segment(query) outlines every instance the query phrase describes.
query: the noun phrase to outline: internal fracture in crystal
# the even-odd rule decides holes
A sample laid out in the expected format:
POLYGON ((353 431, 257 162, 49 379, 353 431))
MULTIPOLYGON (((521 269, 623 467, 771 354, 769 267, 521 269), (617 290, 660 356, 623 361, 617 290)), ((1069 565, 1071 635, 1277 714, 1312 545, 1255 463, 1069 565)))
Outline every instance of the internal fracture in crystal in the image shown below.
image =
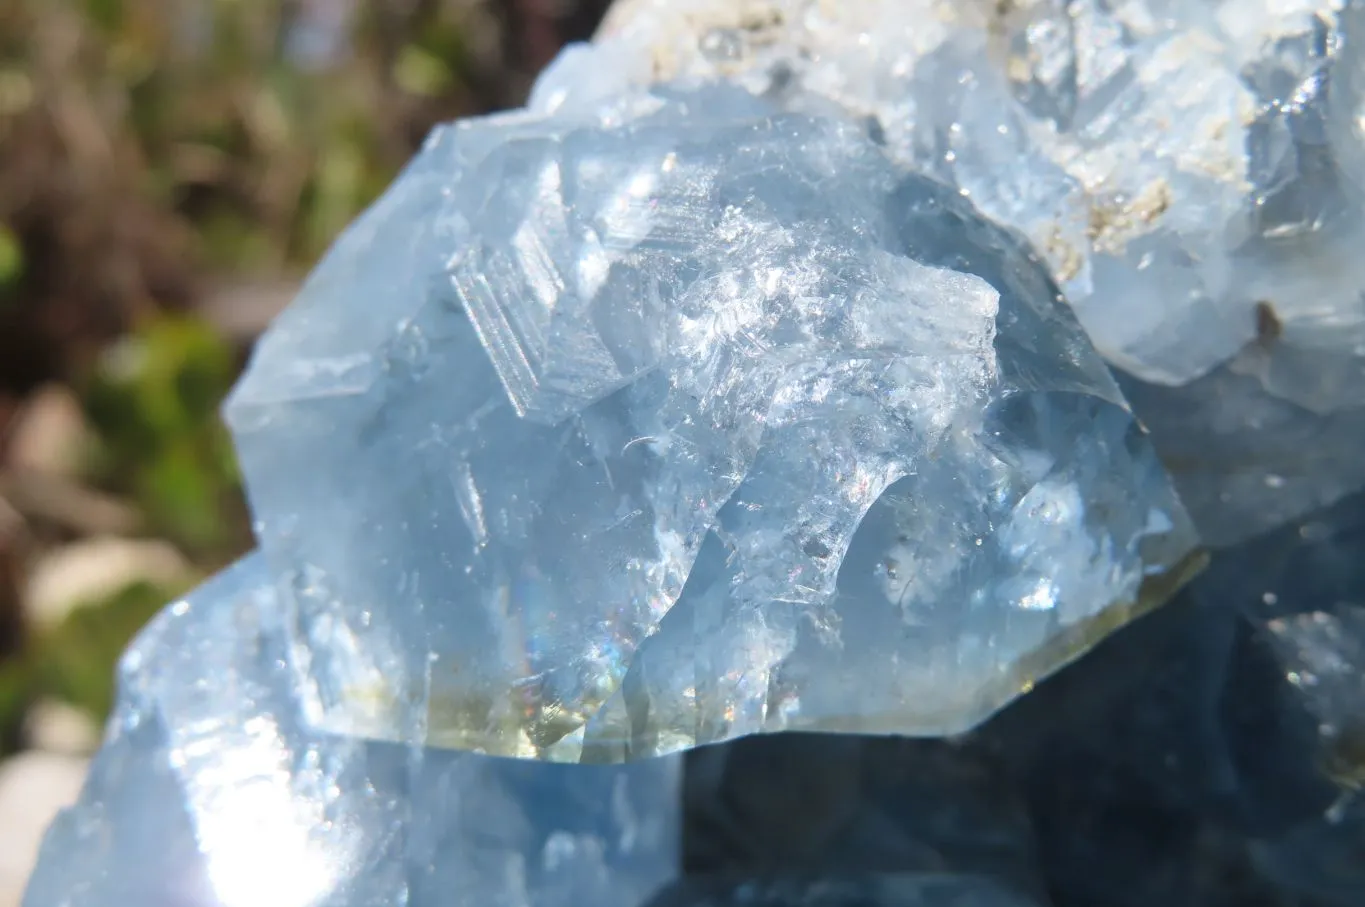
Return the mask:
POLYGON ((771 729, 834 729, 927 734, 965 730, 1177 584, 1196 541, 1153 450, 1041 264, 1015 236, 986 222, 959 193, 896 165, 858 121, 781 110, 733 85, 660 85, 570 110, 499 115, 442 128, 384 198, 345 235, 263 341, 228 407, 264 555, 286 596, 313 720, 331 731, 573 761, 590 735, 596 758, 629 758, 771 729))

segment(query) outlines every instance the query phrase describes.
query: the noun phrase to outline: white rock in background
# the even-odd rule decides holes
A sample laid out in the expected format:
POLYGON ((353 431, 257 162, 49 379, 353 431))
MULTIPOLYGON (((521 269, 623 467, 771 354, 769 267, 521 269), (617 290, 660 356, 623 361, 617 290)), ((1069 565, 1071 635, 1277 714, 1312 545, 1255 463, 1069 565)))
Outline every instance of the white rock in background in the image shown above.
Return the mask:
POLYGON ((33 751, 22 754, 0 764, 0 907, 18 907, 29 875, 35 862, 45 829, 61 809, 75 802, 85 778, 87 767, 87 759, 66 755, 33 751))
POLYGON ((79 402, 69 389, 59 386, 51 386, 40 389, 29 398, 19 415, 7 441, 8 464, 17 470, 71 476, 79 471, 82 454, 89 441, 90 431, 79 402))
POLYGON ((97 749, 100 741, 100 729, 95 718, 86 711, 70 704, 57 700, 42 700, 30 708, 25 719, 23 730, 24 739, 28 746, 39 751, 77 756, 90 755, 97 749))
POLYGON ((38 627, 51 627, 59 623, 75 608, 104 599, 137 582, 146 582, 168 586, 186 582, 193 570, 183 555, 171 544, 158 540, 137 540, 106 537, 83 540, 63 547, 41 557, 33 566, 24 596, 24 605, 29 619, 38 627))

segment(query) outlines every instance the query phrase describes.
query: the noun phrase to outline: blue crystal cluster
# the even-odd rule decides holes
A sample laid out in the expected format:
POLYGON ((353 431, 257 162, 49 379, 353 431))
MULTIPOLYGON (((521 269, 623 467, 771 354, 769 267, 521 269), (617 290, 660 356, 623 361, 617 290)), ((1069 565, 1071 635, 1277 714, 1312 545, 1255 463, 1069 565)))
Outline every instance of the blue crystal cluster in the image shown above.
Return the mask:
POLYGON ((621 0, 598 43, 566 49, 521 110, 440 126, 386 194, 341 237, 259 345, 226 410, 243 468, 260 548, 154 620, 122 660, 119 702, 81 801, 51 829, 25 907, 161 904, 200 907, 871 905, 933 907, 1356 907, 1365 902, 1365 308, 1365 56, 1365 6, 1353 0, 1021 0, 1000 4, 939 0, 621 0))

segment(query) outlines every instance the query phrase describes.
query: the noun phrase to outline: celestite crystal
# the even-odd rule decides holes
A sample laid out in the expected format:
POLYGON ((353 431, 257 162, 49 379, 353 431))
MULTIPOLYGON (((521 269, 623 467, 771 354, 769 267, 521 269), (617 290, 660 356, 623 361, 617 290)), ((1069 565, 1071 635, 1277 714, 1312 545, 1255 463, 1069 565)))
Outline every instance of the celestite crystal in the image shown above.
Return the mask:
POLYGON ((439 127, 391 189, 343 235, 260 345, 228 406, 261 546, 156 619, 122 659, 119 702, 82 798, 50 831, 24 907, 739 907, 1359 907, 1365 900, 1365 255, 1365 1, 1330 0, 620 0, 595 43, 567 48, 538 81, 526 109, 439 127))
POLYGON ((737 87, 663 85, 568 113, 516 113, 442 128, 389 194, 345 236, 262 343, 228 406, 263 552, 289 606, 313 721, 333 731, 559 760, 644 756, 764 730, 843 730, 932 734, 962 732, 1170 588, 1194 547, 1194 535, 1150 445, 1041 266, 1013 236, 988 224, 956 192, 892 165, 859 123, 777 110, 737 87))

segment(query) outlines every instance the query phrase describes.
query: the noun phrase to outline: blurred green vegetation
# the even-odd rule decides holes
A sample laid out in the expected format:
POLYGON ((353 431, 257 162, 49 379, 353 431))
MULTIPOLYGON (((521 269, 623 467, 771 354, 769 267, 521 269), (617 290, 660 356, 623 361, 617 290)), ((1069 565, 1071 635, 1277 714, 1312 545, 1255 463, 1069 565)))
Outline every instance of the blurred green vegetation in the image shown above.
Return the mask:
MULTIPOLYGON (((78 393, 94 435, 80 483, 133 504, 141 533, 170 541, 206 576, 246 550, 251 537, 229 442, 217 410, 246 357, 252 331, 226 328, 214 295, 235 285, 290 286, 347 223, 381 191, 435 122, 514 104, 559 43, 588 36, 607 0, 549 3, 513 0, 0 0, 0 438, 33 389, 56 381, 78 393)), ((102 717, 112 700, 112 668, 127 640, 176 591, 139 584, 79 608, 54 629, 0 635, 0 737, 12 743, 25 707, 40 696, 60 696, 102 717)), ((28 525, 24 558, 72 540, 70 527, 51 527, 28 525)), ((0 627, 24 621, 3 611, 23 596, 0 588, 0 627)), ((21 558, 0 533, 0 578, 6 558, 21 558)))
POLYGON ((149 320, 106 349, 85 388, 85 403, 98 442, 92 454, 91 475, 105 487, 128 495, 138 502, 151 532, 174 541, 200 559, 243 548, 247 530, 229 437, 218 417, 218 409, 236 373, 234 358, 225 341, 202 321, 173 315, 149 320))

